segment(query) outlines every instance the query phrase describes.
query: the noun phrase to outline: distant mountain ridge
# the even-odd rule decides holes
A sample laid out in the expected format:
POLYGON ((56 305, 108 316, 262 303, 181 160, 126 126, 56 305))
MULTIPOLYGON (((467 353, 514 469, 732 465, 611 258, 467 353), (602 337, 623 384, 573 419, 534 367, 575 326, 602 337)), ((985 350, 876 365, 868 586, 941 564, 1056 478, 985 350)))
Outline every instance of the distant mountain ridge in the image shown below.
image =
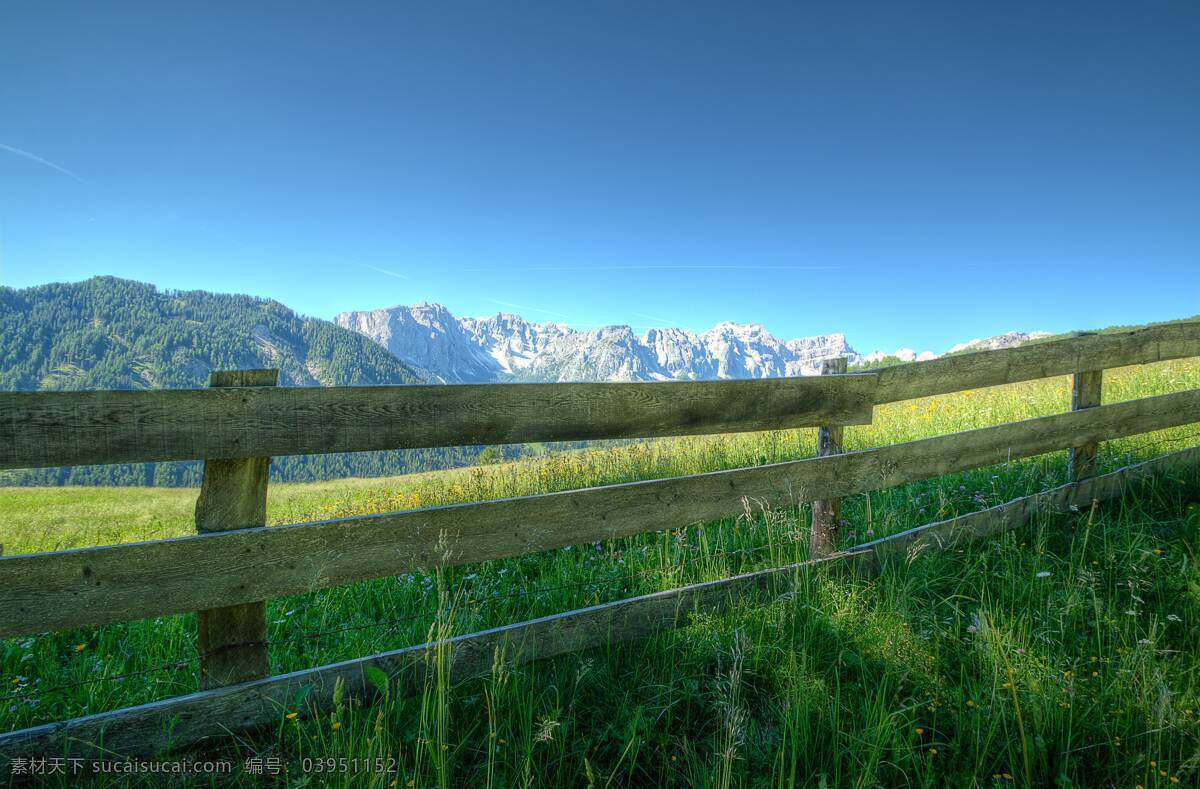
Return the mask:
POLYGON ((951 354, 965 351, 988 350, 995 350, 1019 346, 1027 342, 1051 337, 1049 333, 1042 331, 1027 332, 1011 331, 1004 334, 982 339, 975 339, 952 346, 947 353, 951 354))
POLYGON ((818 373, 822 359, 845 355, 853 362, 861 358, 840 333, 780 341, 758 324, 721 323, 702 334, 675 328, 651 329, 639 337, 630 326, 614 325, 591 331, 577 330, 556 322, 534 323, 508 312, 480 318, 457 318, 444 305, 424 302, 413 305, 340 313, 334 322, 371 338, 407 364, 421 370, 434 379, 454 384, 496 381, 628 381, 742 379, 806 375, 818 373))
MULTIPOLYGON (((575 330, 563 323, 527 321, 519 315, 501 312, 487 317, 457 317, 441 304, 422 302, 375 310, 342 312, 333 319, 338 325, 365 335, 432 380, 447 383, 471 383, 505 381, 630 381, 744 379, 818 374, 823 359, 845 355, 850 364, 923 361, 941 356, 929 350, 918 352, 909 348, 860 355, 840 332, 781 341, 757 324, 722 322, 702 334, 676 328, 654 328, 638 336, 629 325, 613 325, 590 331, 575 330)), ((1005 348, 1051 336, 1045 332, 1012 332, 953 345, 947 353, 1005 348)))
MULTIPOLYGON (((1052 335, 1042 331, 1029 332, 1011 331, 1006 333, 982 339, 975 339, 952 346, 944 355, 970 351, 993 350, 1016 347, 1030 341, 1045 339, 1052 335)), ((868 363, 882 362, 891 359, 903 362, 924 361, 938 358, 942 355, 926 350, 919 353, 910 348, 900 348, 893 352, 875 351, 863 357, 862 361, 868 363)))

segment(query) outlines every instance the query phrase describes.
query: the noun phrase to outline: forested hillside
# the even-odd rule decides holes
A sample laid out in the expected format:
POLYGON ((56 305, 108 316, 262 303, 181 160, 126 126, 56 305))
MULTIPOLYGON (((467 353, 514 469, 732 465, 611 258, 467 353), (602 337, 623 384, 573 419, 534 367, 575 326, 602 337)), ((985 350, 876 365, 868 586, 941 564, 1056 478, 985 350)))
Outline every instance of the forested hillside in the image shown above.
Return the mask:
POLYGON ((56 283, 23 290, 0 288, 0 389, 21 390, 174 388, 204 386, 211 369, 279 367, 282 385, 416 384, 421 378, 378 345, 329 322, 300 316, 278 302, 246 296, 193 291, 183 292, 161 291, 150 284, 99 276, 79 283, 56 283))
MULTIPOLYGON (((184 388, 204 386, 213 369, 276 367, 280 370, 280 386, 404 384, 419 383, 420 377, 384 349, 363 336, 327 321, 300 316, 279 302, 247 296, 193 291, 160 291, 153 285, 110 277, 99 277, 76 283, 57 283, 21 290, 0 287, 0 390, 25 390, 184 388)), ((426 470, 472 462, 479 450, 433 450, 279 458, 272 465, 273 478, 303 481, 350 475, 368 476, 426 470)), ((199 484, 199 463, 148 464, 0 472, 0 484, 83 484, 170 485, 199 484)))

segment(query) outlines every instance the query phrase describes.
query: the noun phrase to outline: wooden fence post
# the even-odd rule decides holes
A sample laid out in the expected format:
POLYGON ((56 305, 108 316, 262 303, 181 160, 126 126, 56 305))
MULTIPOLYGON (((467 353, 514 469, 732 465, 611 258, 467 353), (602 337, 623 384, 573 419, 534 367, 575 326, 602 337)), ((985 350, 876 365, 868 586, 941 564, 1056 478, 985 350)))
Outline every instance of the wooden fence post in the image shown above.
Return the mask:
MULTIPOLYGON (((1081 410, 1101 405, 1103 369, 1076 372, 1073 377, 1071 410, 1081 410)), ((1069 477, 1071 481, 1077 481, 1094 476, 1096 458, 1098 451, 1098 442, 1088 442, 1068 449, 1069 466, 1069 477)), ((1073 337, 1094 336, 1096 332, 1075 332, 1073 337)))
MULTIPOLYGON (((267 633, 265 600, 199 611, 197 616, 201 687, 205 689, 221 687, 268 676, 270 672, 267 633)), ((238 459, 205 459, 202 485, 196 508, 195 521, 197 533, 210 533, 266 525, 266 498, 270 457, 238 459)), ((254 370, 212 371, 209 382, 209 387, 275 386, 278 380, 278 369, 254 370)))
MULTIPOLYGON (((820 558, 834 553, 837 549, 842 507, 841 498, 827 499, 812 502, 812 521, 810 539, 810 558, 820 558)), ((817 456, 821 457, 843 453, 843 426, 820 426, 818 430, 817 456)), ((823 359, 820 370, 820 375, 841 374, 847 373, 847 359, 843 357, 823 359)))
MULTIPOLYGON (((1081 410, 1101 405, 1103 370, 1074 373, 1072 396, 1072 410, 1081 410)), ((1095 463, 1098 451, 1098 442, 1089 442, 1069 449, 1069 473, 1071 481, 1079 481, 1093 476, 1095 471, 1095 463)))

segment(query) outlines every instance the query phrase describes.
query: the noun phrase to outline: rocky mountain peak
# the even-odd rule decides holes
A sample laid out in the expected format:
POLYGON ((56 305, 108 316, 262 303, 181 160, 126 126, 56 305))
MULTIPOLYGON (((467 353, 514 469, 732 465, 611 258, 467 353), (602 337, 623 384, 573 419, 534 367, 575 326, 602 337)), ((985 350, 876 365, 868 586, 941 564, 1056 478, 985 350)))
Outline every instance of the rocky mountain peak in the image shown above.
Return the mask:
POLYGON ((856 361, 859 356, 840 333, 781 341, 759 324, 723 322, 702 333, 669 327, 648 329, 640 338, 629 325, 611 325, 584 332, 560 323, 534 323, 510 312, 476 318, 456 318, 442 305, 423 302, 409 307, 399 306, 381 310, 342 313, 335 320, 340 325, 361 332, 391 351, 395 356, 445 382, 471 382, 507 380, 562 381, 631 381, 782 377, 817 373, 822 359, 843 354, 856 361))
MULTIPOLYGON (((894 358, 907 362, 938 358, 936 353, 906 348, 860 356, 840 332, 781 341, 760 324, 724 321, 701 333, 674 327, 652 328, 639 337, 629 325, 611 325, 584 332, 556 322, 535 323, 513 313, 501 312, 486 317, 458 318, 440 303, 421 302, 413 305, 337 315, 336 323, 375 340, 403 362, 424 371, 435 380, 453 383, 501 381, 631 381, 735 379, 800 376, 818 373, 823 359, 846 355, 852 364, 894 358)), ((954 345, 948 353, 1012 347, 1048 336, 1043 332, 1013 332, 954 345)))

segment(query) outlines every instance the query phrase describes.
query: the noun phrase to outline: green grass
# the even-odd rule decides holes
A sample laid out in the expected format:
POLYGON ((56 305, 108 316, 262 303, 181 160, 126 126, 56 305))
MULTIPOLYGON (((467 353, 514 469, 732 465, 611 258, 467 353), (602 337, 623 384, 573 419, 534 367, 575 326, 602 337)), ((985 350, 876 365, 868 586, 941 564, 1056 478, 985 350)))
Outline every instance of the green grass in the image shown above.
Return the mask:
MULTIPOLYGON (((362 708, 346 697, 335 712, 316 716, 298 698, 273 729, 229 743, 215 752, 238 760, 254 754, 282 758, 291 784, 304 784, 304 758, 395 758, 394 773, 333 777, 346 785, 701 785, 955 785, 1020 783, 1096 786, 1195 784, 1200 760, 1200 576, 1195 565, 1200 536, 1200 479, 1190 474, 1158 480, 1092 512, 1038 518, 1030 526, 962 550, 921 556, 871 579, 809 571, 723 614, 698 616, 685 628, 640 642, 617 644, 450 685, 434 672, 423 695, 362 708)), ((753 503, 738 519, 424 575, 411 574, 274 601, 269 606, 272 667, 277 674, 600 602, 806 558, 807 507, 764 511, 753 503)), ((281 523, 677 475, 811 456, 814 431, 663 440, 492 466, 407 477, 271 487, 269 519, 281 523)), ((1 731, 195 691, 195 622, 183 616, 0 642, 0 675, 10 696, 0 702, 1 731)), ((0 491, 0 540, 8 554, 188 534, 195 490, 73 488, 0 491)), ((846 499, 848 544, 990 505, 1065 482, 1065 452, 846 499)), ((1054 379, 881 407, 873 424, 846 430, 852 450, 1065 411, 1070 381, 1054 379)), ((1173 362, 1107 373, 1105 402, 1200 387, 1200 363, 1173 362)), ((1101 471, 1198 443, 1194 426, 1103 444, 1101 471)))

